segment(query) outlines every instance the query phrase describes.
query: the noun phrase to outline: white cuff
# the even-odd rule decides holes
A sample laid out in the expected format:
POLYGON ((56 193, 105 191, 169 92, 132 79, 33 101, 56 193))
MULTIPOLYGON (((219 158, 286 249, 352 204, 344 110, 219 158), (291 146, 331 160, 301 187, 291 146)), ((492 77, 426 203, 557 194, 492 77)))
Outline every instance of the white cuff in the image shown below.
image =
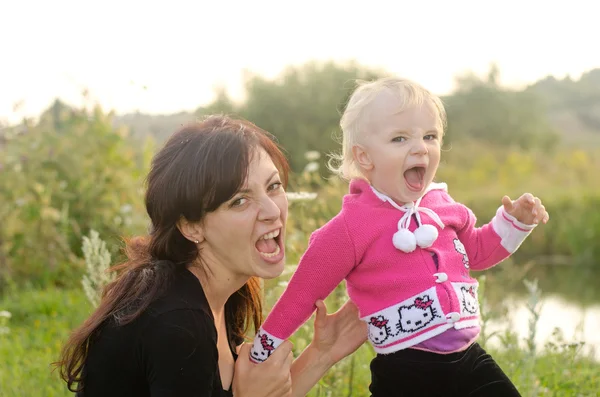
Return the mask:
POLYGON ((265 331, 261 327, 258 332, 254 339, 253 345, 250 351, 250 360, 256 363, 264 362, 273 352, 278 346, 282 344, 284 340, 271 335, 265 331))
POLYGON ((494 230, 501 238, 501 245, 511 254, 515 252, 531 232, 537 225, 527 225, 519 221, 505 211, 503 206, 500 206, 497 211, 495 216, 492 220, 492 226, 494 230))

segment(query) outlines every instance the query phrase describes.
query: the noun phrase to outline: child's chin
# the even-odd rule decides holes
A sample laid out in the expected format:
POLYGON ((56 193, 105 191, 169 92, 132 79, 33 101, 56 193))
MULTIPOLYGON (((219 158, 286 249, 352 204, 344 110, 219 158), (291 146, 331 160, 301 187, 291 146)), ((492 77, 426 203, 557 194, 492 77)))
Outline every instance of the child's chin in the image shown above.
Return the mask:
POLYGON ((422 191, 417 192, 410 190, 406 190, 403 195, 404 197, 402 201, 407 202, 405 203, 413 202, 419 199, 422 195, 422 191))

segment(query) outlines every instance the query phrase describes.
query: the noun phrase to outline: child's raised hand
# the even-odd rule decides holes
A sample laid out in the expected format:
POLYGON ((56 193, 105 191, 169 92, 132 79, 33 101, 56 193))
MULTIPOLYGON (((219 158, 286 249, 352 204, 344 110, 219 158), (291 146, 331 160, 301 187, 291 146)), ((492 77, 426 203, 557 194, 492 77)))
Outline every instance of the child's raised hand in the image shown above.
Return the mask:
POLYGON ((540 222, 547 223, 549 219, 549 215, 546 211, 544 205, 542 205, 541 200, 529 193, 526 193, 513 202, 506 194, 502 199, 502 203, 506 212, 510 215, 514 217, 520 222, 528 225, 537 224, 540 222))

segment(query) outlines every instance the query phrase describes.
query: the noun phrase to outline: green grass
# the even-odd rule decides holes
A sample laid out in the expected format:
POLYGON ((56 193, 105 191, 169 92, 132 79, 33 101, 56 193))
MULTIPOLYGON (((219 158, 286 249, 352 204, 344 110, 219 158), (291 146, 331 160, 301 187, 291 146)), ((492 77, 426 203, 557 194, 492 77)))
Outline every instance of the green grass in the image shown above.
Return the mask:
MULTIPOLYGON (((38 396, 71 396, 56 372, 52 372, 51 363, 57 359, 61 345, 71 330, 89 314, 91 307, 81 289, 64 290, 47 289, 12 291, 0 300, 0 310, 6 310, 12 313, 12 318, 7 322, 11 332, 0 336, 0 397, 38 396)), ((600 386, 600 364, 582 355, 579 345, 563 341, 559 335, 541 351, 536 353, 519 342, 514 334, 497 335, 501 340, 502 349, 489 351, 517 385, 523 396, 596 396, 600 386)), ((356 353, 337 364, 310 393, 310 397, 367 396, 370 381, 369 364, 374 352, 366 343, 356 353)), ((293 339, 296 353, 306 346, 311 337, 312 321, 298 331, 293 339)), ((342 288, 338 288, 327 300, 328 310, 335 310, 346 297, 342 288)), ((266 297, 269 304, 283 286, 274 283, 268 286, 266 297)))
POLYGON ((0 335, 0 396, 6 397, 21 396, 42 396, 49 397, 74 395, 68 393, 64 384, 59 379, 57 370, 53 373, 51 363, 57 360, 62 343, 68 336, 70 331, 90 313, 91 307, 81 290, 66 290, 48 289, 46 290, 29 290, 9 293, 0 303, 0 308, 8 311, 13 315, 8 324, 10 331, 7 335, 0 335))

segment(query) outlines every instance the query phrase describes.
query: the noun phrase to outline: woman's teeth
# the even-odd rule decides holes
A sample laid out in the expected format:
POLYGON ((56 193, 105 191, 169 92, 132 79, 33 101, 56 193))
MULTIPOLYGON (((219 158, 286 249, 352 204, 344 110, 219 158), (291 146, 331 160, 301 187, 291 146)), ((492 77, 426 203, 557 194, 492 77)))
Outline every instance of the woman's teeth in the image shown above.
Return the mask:
POLYGON ((267 257, 273 257, 279 254, 280 253, 280 249, 279 245, 276 245, 276 248, 274 252, 270 253, 261 252, 259 251, 262 256, 267 257))
POLYGON ((280 253, 281 249, 276 239, 280 234, 280 229, 267 233, 260 237, 256 244, 256 248, 261 255, 266 258, 276 257, 280 253))
POLYGON ((260 238, 266 240, 278 237, 280 233, 280 230, 278 229, 274 231, 266 234, 260 238))

